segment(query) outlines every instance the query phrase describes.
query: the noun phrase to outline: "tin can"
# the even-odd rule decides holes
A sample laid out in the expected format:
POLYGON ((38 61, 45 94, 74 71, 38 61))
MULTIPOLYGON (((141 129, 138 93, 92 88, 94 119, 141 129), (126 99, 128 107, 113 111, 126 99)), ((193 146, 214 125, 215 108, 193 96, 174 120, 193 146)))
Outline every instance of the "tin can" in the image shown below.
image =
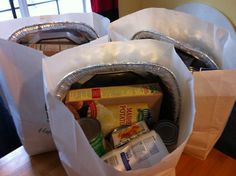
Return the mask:
POLYGON ((176 149, 177 145, 178 135, 178 128, 177 124, 172 121, 168 120, 161 120, 154 129, 160 136, 162 139, 162 140, 166 146, 169 152, 171 152, 176 149))
POLYGON ((103 156, 101 155, 105 154, 105 151, 103 143, 103 137, 101 129, 101 125, 99 121, 95 119, 91 118, 83 118, 79 120, 79 123, 82 129, 90 144, 94 150, 97 154, 99 156, 103 156))

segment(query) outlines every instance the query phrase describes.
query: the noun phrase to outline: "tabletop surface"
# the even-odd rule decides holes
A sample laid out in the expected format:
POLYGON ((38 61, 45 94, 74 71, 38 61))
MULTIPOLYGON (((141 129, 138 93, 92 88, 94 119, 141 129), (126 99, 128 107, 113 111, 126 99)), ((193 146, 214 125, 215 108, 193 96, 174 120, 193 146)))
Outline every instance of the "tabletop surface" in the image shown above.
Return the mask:
MULTIPOLYGON (((66 176, 66 173, 61 164, 58 156, 57 152, 51 152, 30 157, 29 157, 22 146, 4 157, 0 159, 0 176, 66 176)), ((236 160, 233 159, 227 156, 215 149, 213 149, 206 160, 203 161, 184 154, 181 157, 176 169, 176 176, 235 176, 236 170, 236 160)))

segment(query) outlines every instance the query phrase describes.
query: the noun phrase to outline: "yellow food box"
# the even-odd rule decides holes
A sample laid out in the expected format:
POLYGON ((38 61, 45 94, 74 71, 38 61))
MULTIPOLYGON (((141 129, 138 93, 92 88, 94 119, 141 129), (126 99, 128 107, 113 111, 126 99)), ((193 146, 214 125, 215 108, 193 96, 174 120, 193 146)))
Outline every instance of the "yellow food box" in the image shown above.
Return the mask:
POLYGON ((87 100, 105 99, 109 99, 129 97, 144 96, 148 96, 153 95, 162 94, 161 91, 159 84, 140 84, 138 85, 118 86, 104 87, 90 88, 82 89, 70 90, 66 98, 66 102, 86 101, 87 100))
POLYGON ((142 84, 140 85, 117 86, 107 87, 100 87, 94 88, 78 89, 69 91, 66 97, 66 104, 71 104, 77 110, 80 117, 87 117, 96 118, 100 121, 102 128, 103 134, 106 135, 119 126, 130 125, 146 118, 148 115, 152 117, 154 121, 157 121, 161 103, 162 99, 162 93, 159 84, 142 84), (147 116, 147 111, 149 113, 147 116))

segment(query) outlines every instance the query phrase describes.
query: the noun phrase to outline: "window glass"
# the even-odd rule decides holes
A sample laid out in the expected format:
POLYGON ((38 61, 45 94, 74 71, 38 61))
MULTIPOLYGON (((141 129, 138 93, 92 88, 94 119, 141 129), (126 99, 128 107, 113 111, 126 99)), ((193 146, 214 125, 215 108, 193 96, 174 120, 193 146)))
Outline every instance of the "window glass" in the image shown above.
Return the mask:
POLYGON ((27 4, 31 4, 45 2, 50 0, 27 0, 27 4))
POLYGON ((9 0, 0 0, 0 11, 8 9, 11 9, 10 5, 9 0))
POLYGON ((90 0, 86 0, 86 12, 92 12, 91 5, 91 4, 90 0))
MULTIPOLYGON (((26 0, 28 7, 30 15, 31 16, 49 15, 53 15, 58 14, 58 9, 57 5, 56 0, 26 0), (40 3, 42 4, 37 4, 40 3)), ((83 13, 83 0, 58 0, 58 2, 59 10, 61 14, 68 13, 83 13)), ((0 12, 0 21, 9 20, 9 19, 13 19, 13 16, 10 5, 9 0, 0 0, 0 11, 7 10, 9 11, 0 12)), ((13 0, 14 5, 16 10, 17 18, 23 17, 21 15, 21 13, 19 8, 19 4, 18 0, 13 0)), ((85 1, 86 12, 91 12, 91 7, 90 0, 85 0, 85 1)))
MULTIPOLYGON (((18 0, 13 0, 14 6, 15 8, 19 7, 19 5, 18 0)), ((9 1, 10 0, 8 0, 8 1, 9 1)))
POLYGON ((82 13, 83 11, 83 4, 82 0, 60 0, 58 1, 59 5, 60 11, 61 14, 68 13, 82 13))
POLYGON ((16 9, 16 12, 17 18, 21 18, 22 17, 21 14, 20 9, 16 9))
POLYGON ((10 10, 11 11, 1 12, 0 15, 0 21, 3 21, 13 19, 12 11, 10 10))
POLYGON ((50 2, 37 5, 32 6, 28 6, 29 10, 30 16, 34 16, 47 15, 53 15, 58 14, 57 6, 55 0, 54 2, 50 2))

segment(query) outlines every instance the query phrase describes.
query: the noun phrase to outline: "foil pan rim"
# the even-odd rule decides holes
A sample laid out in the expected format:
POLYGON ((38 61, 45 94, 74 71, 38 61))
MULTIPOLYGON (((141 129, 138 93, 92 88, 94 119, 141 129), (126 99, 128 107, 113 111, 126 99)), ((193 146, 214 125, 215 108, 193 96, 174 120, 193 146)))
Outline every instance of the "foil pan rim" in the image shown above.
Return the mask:
POLYGON ((183 50, 187 53, 193 56, 197 59, 203 62, 211 68, 215 69, 216 70, 220 69, 219 67, 211 57, 205 53, 199 50, 193 48, 189 46, 188 45, 181 42, 163 34, 159 33, 155 31, 154 31, 143 30, 136 33, 132 36, 131 40, 139 39, 141 38, 136 38, 140 35, 147 35, 147 34, 152 36, 155 38, 152 38, 152 39, 166 42, 172 44, 178 49, 183 50))
POLYGON ((16 42, 20 39, 29 34, 37 32, 41 32, 53 30, 58 29, 71 29, 79 31, 87 32, 90 36, 94 38, 94 39, 99 38, 98 34, 96 32, 92 27, 87 24, 80 22, 48 22, 50 23, 35 24, 23 27, 15 31, 8 39, 9 40, 15 42, 16 42))
POLYGON ((175 105, 174 110, 175 115, 173 119, 174 119, 176 123, 178 123, 181 110, 182 109, 181 104, 181 93, 176 77, 172 71, 166 67, 159 64, 154 64, 145 62, 142 62, 138 63, 126 63, 106 64, 92 65, 74 70, 65 75, 58 83, 56 87, 55 95, 58 99, 62 100, 65 96, 66 92, 70 89, 70 86, 84 76, 91 73, 92 72, 94 72, 93 75, 105 72, 104 70, 108 68, 108 66, 110 70, 106 72, 108 72, 121 70, 118 68, 123 68, 122 72, 123 71, 138 71, 137 68, 141 69, 142 66, 142 71, 146 71, 150 72, 155 75, 161 77, 162 81, 164 81, 165 86, 167 86, 168 90, 172 93, 175 105), (168 80, 171 77, 171 81, 167 80, 167 76, 168 76, 168 80), (155 68, 150 71, 150 67, 155 68), (165 79, 165 75, 167 75, 166 78, 165 79))

